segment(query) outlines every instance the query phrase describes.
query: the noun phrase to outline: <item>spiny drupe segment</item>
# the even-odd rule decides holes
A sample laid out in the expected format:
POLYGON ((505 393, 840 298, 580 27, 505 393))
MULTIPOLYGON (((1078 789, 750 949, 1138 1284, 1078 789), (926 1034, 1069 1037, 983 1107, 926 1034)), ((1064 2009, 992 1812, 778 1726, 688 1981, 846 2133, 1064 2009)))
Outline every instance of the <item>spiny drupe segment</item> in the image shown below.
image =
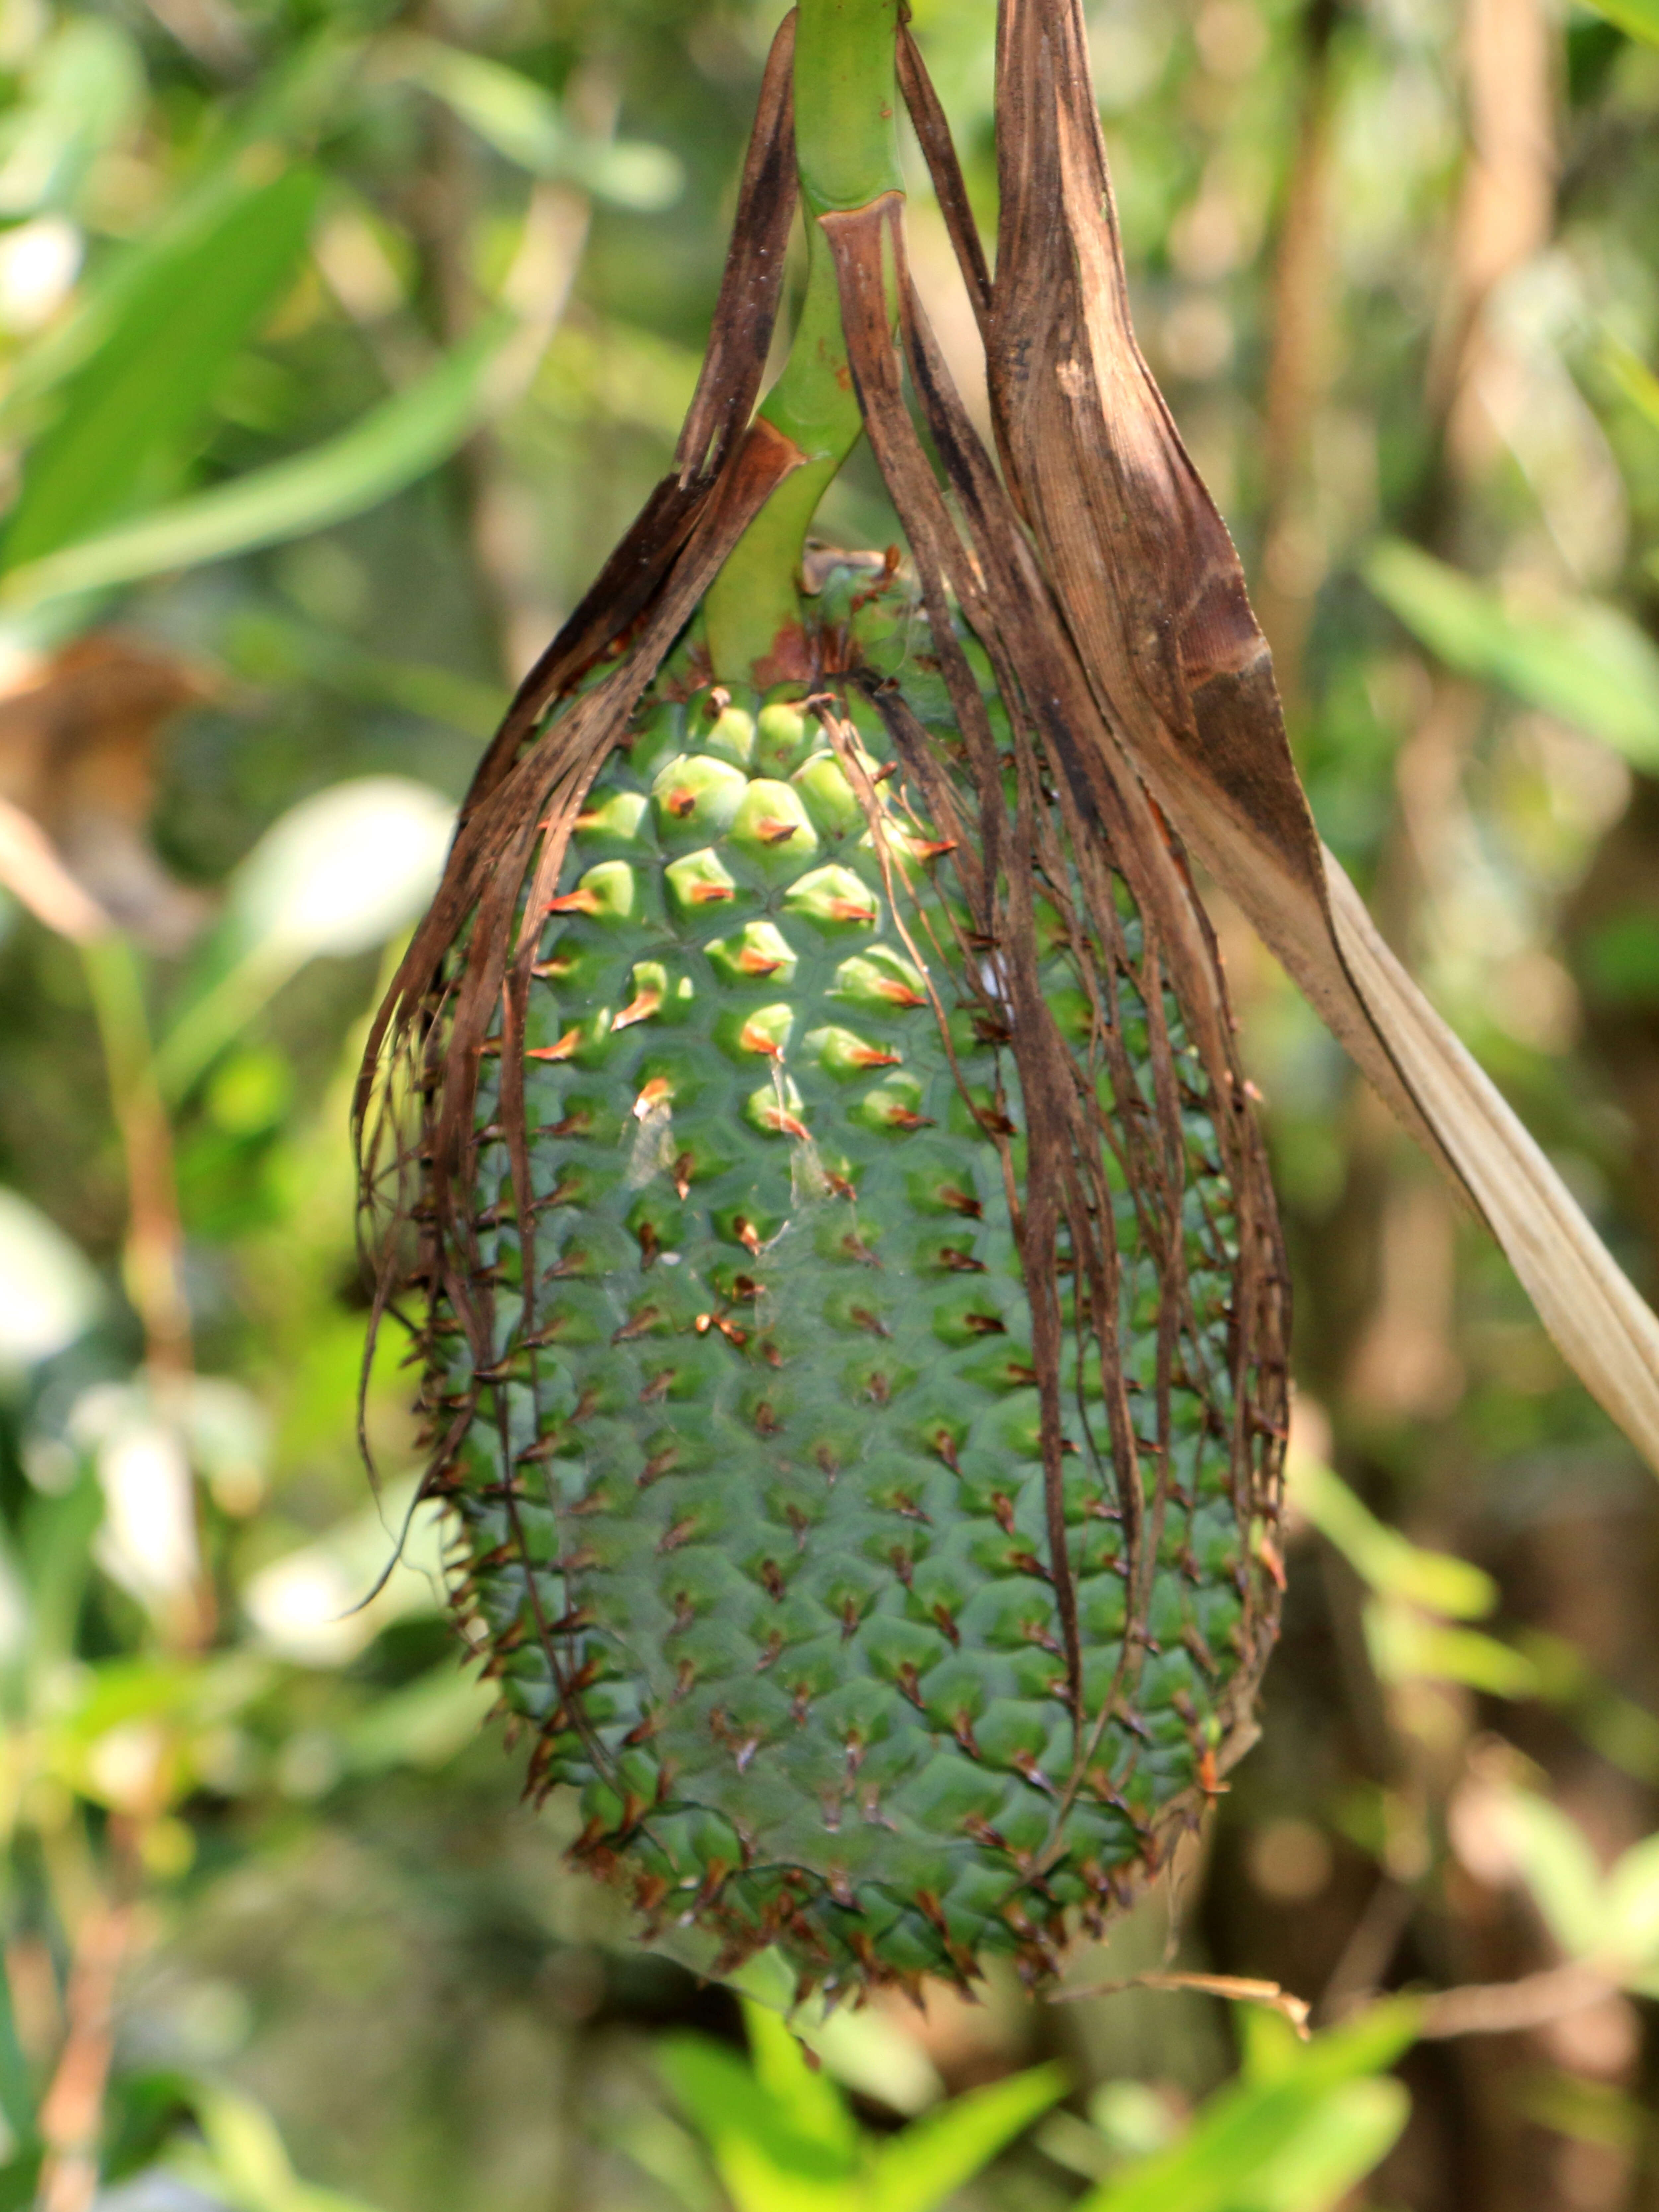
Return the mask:
MULTIPOLYGON (((537 1290, 526 1327, 521 1236, 498 1117, 499 1061, 486 1058, 478 1097, 477 1263, 494 1304, 494 1358, 478 1380, 458 1330, 435 1312, 427 1392, 434 1413, 477 1396, 466 1442, 439 1480, 465 1528, 458 1604, 483 1622, 507 1709, 534 1735, 531 1783, 581 1790, 580 1856, 626 1881, 647 1916, 708 1924, 733 1959, 769 1941, 826 1987, 925 1972, 964 1974, 990 1949, 1042 1970, 1073 1907, 1091 1925, 1157 1861, 1167 1831, 1214 1786, 1214 1753, 1257 1653, 1251 1499, 1229 1455, 1234 1222, 1201 1067, 1164 994, 1182 1101, 1185 1298, 1159 1374, 1159 1321, 1169 1297, 1121 1165, 1109 1162, 1121 1278, 1116 1333, 1141 1449, 1139 1522, 1157 1549, 1139 1602, 1098 1370, 1062 1237, 1064 1525, 1081 1644, 1082 1729, 1073 1708, 1048 1536, 1031 1321, 1015 1231, 1024 1165, 1021 1091, 996 1006, 994 950, 975 947, 950 861, 862 689, 830 676, 816 706, 712 689, 683 645, 589 793, 544 922, 526 1041, 537 1290)), ((966 791, 962 755, 907 603, 891 588, 862 621, 966 791)), ((1073 926, 1038 902, 1042 988, 1069 1042, 1086 1059, 1094 1021, 1073 926)), ((1148 1055, 1137 919, 1120 884, 1115 1015, 1132 1064, 1148 1055)), ((1158 1113, 1150 1073, 1136 1101, 1117 1102, 1097 1076, 1109 1115, 1158 1113)))

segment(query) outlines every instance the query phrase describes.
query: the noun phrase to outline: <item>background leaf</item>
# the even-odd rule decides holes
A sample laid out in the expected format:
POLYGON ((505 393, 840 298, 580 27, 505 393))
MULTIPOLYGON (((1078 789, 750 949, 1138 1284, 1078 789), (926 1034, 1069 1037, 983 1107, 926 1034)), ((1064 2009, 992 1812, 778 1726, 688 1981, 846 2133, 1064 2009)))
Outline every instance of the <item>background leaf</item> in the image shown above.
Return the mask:
POLYGON ((27 611, 54 598, 97 591, 237 555, 328 527, 383 501, 447 459, 487 413, 489 376, 511 328, 498 321, 334 438, 312 449, 160 508, 139 519, 13 566, 0 582, 0 610, 27 611))
MULTIPOLYGON (((1315 2039, 1264 2080, 1239 2082, 1216 2098, 1186 2138, 1085 2199, 1085 2212, 1240 2212, 1256 2203, 1273 2203, 1275 2168, 1297 2177, 1298 2159, 1308 2160, 1303 2171, 1317 2180, 1322 2147, 1330 2139, 1329 2101, 1392 2061, 1412 2040, 1417 2027, 1416 2008, 1398 2000, 1315 2039)), ((1382 2123, 1401 2118, 1398 2103, 1373 2110, 1371 2142, 1380 2155, 1390 2139, 1382 2123)))
POLYGON ((533 175, 570 182, 619 207, 647 213, 672 205, 683 189, 684 172, 679 161, 664 149, 641 143, 588 138, 568 129, 556 100, 524 75, 428 37, 404 34, 385 54, 390 66, 441 100, 499 153, 533 175))
POLYGON ((1495 593, 1414 547, 1395 541, 1376 547, 1365 563, 1365 580, 1392 611, 1450 668, 1498 686, 1604 740, 1638 767, 1659 769, 1659 648, 1617 610, 1584 600, 1553 613, 1510 613, 1495 593))
POLYGON ((948 2105, 917 2120, 877 2152, 866 2200, 872 2212, 931 2212, 989 2163, 990 2160, 1065 2094, 1068 2084, 1060 2068, 1051 2066, 1033 2069, 980 2089, 966 2092, 948 2105))
POLYGON ((1588 0, 1588 3, 1609 21, 1634 39, 1647 44, 1659 44, 1659 6, 1655 0, 1588 0))
POLYGON ((148 476, 178 465, 179 442, 204 410, 226 365, 295 273, 316 203, 317 179, 297 167, 264 185, 250 189, 150 264, 125 295, 118 314, 95 352, 58 390, 57 420, 32 449, 17 501, 0 543, 0 564, 9 570, 48 554, 131 505, 148 476))

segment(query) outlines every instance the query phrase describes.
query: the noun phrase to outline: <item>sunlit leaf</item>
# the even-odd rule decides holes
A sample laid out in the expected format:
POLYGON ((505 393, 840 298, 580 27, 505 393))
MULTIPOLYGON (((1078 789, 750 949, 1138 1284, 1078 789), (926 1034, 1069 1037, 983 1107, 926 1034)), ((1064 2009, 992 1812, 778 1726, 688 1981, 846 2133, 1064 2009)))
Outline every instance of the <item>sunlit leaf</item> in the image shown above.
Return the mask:
POLYGON ((570 182, 618 206, 643 213, 672 205, 683 189, 684 173, 678 158, 662 148, 640 142, 593 138, 570 131, 553 95, 520 72, 428 37, 403 36, 386 50, 387 65, 441 100, 502 156, 534 175, 570 182))
POLYGON ((725 2201, 711 2177, 693 2135, 666 2114, 648 2106, 627 2106, 612 2113, 601 2110, 592 2124, 596 2140, 626 2156, 655 2181, 669 2197, 689 2212, 726 2212, 725 2201))
POLYGON ((410 1516, 415 1485, 409 1481, 389 1489, 376 1505, 349 1517, 313 1541, 287 1553, 258 1570, 243 1591, 243 1606, 264 1649, 303 1665, 327 1668, 349 1662, 392 1620, 438 1610, 443 1589, 441 1512, 434 1504, 420 1504, 410 1516))
POLYGON ((266 185, 248 190, 146 268, 96 349, 60 389, 58 416, 28 455, 19 498, 0 547, 0 562, 8 571, 52 552, 128 507, 148 477, 204 411, 227 364, 288 283, 297 268, 316 201, 317 180, 310 171, 295 167, 266 185))
POLYGON ((887 2014, 871 2006, 858 2009, 839 2006, 813 2027, 800 2026, 803 2039, 833 2076, 846 2087, 908 2117, 922 2112, 942 2098, 945 2085, 924 2048, 887 2014))
POLYGON ((1608 21, 1632 38, 1645 43, 1659 45, 1659 0, 1587 0, 1587 3, 1608 21))
POLYGON ((332 785, 289 810, 238 866, 227 886, 226 921, 252 944, 301 957, 348 955, 375 947, 412 917, 432 890, 453 825, 453 807, 428 787, 397 776, 368 776, 332 785))
POLYGON ((65 1349, 93 1324, 104 1302, 103 1286, 89 1261, 55 1224, 16 1192, 0 1187, 0 1377, 34 1365, 65 1349))
POLYGON ((164 1091, 180 1097, 243 1025, 302 964, 319 955, 348 956, 380 945, 416 917, 436 881, 453 827, 453 808, 441 795, 406 778, 378 776, 349 780, 298 802, 267 831, 228 879, 222 917, 202 957, 212 980, 187 1006, 157 1049, 156 1070, 164 1091))
POLYGON ((1590 1666, 1581 1650, 1567 1638, 1537 1628, 1517 1632, 1516 1645, 1534 1666, 1539 1680, 1535 1695, 1561 1708, 1589 1743, 1606 1759, 1638 1780, 1650 1784, 1659 1780, 1659 1717, 1623 1693, 1590 1666))
POLYGON ((427 1770, 441 1768, 477 1739, 484 1719, 499 1698, 495 1684, 462 1672, 447 1659, 403 1688, 380 1694, 343 1734, 341 1747, 344 1765, 356 1773, 370 1773, 404 1765, 427 1770))
POLYGON ((0 403, 0 425, 13 429, 20 419, 33 419, 44 397, 76 373, 116 331, 128 309, 173 264, 247 199, 252 182, 286 164, 357 76, 362 40, 331 22, 263 70, 245 107, 220 113, 196 167, 136 237, 100 260, 78 286, 72 309, 13 359, 0 403))
POLYGON ((1472 1563, 1449 1554, 1413 1545, 1398 1531, 1378 1520, 1330 1468, 1299 1452, 1292 1456, 1291 1476, 1293 1500, 1373 1589, 1404 1599, 1452 1619, 1480 1618, 1491 1613, 1498 1601, 1498 1589, 1489 1575, 1472 1563))
POLYGON ((261 468, 14 568, 0 581, 0 608, 20 612, 54 598, 102 589, 238 555, 327 527, 378 504, 423 476, 455 450, 488 410, 489 372, 510 331, 505 322, 495 322, 415 383, 375 407, 345 431, 307 452, 261 468))
POLYGON ((1211 2099, 1184 2139, 1102 2186, 1084 2200, 1079 2212, 1241 2212, 1241 2208, 1276 2202, 1250 2192, 1270 2187, 1276 2162, 1296 2154, 1297 2147, 1310 2131, 1324 2136, 1327 2100, 1350 2084, 1386 2071, 1418 2033, 1419 2009, 1408 2000, 1376 2005, 1357 2020, 1316 2038, 1303 2048, 1295 2064, 1276 2071, 1266 2081, 1237 2081, 1211 2099))
POLYGON ((1607 1879, 1604 1895, 1605 1942, 1613 1955, 1633 1966, 1659 1966, 1659 1835, 1650 1836, 1626 1850, 1615 1863, 1607 1879))
POLYGON ((859 2210, 871 2212, 931 2212, 986 2166, 1033 2121, 1059 2100, 1069 2085, 1061 2068, 1047 2064, 963 2094, 917 2120, 879 2148, 875 2155, 870 2185, 859 2210))
POLYGON ((1401 622, 1450 669, 1495 685, 1601 739, 1642 769, 1659 769, 1659 649, 1627 617, 1605 605, 1582 599, 1549 614, 1513 612, 1493 591, 1408 544, 1389 540, 1375 549, 1364 566, 1365 580, 1401 622))
POLYGON ((100 1569, 162 1620, 169 1620, 193 1588, 200 1569, 194 1487, 183 1428, 142 1377, 129 1383, 104 1381, 82 1393, 66 1424, 70 1440, 94 1462, 105 1502, 105 1516, 94 1542, 94 1556, 100 1569))
POLYGON ((1379 1678, 1389 1682, 1421 1679, 1457 1682, 1494 1696, 1518 1698, 1536 1695, 1537 1674, 1530 1660, 1497 1638, 1468 1628, 1448 1626, 1396 1604, 1376 1601, 1366 1609, 1365 1624, 1368 1647, 1379 1678))
POLYGON ((40 209, 70 206, 95 155, 123 137, 137 118, 145 91, 142 62, 131 36, 116 21, 93 15, 68 19, 46 46, 30 72, 24 98, 0 124, 0 216, 15 217, 40 209))
POLYGON ((763 2005, 781 2014, 791 2014, 794 2010, 797 1978, 781 1950, 770 1945, 751 1955, 724 1978, 735 1993, 750 2003, 763 2005))
POLYGON ((190 2182, 206 2185, 214 2198, 236 2207, 238 2212, 375 2212, 365 2201, 307 2183, 296 2176, 274 2120, 262 2105, 223 2084, 198 2081, 190 2086, 189 2094, 203 2136, 203 2150, 196 2154, 174 2153, 173 2162, 190 2182))
MULTIPOLYGON (((1603 344, 1600 356, 1601 362, 1626 398, 1656 429, 1659 429, 1659 380, 1640 358, 1626 347, 1610 340, 1603 344)), ((1656 22, 1659 22, 1659 0, 1644 0, 1653 6, 1656 22)))
POLYGON ((700 2036, 683 2035, 666 2038, 658 2051, 659 2065, 674 2097, 707 2141, 723 2183, 740 2212, 850 2212, 857 2201, 847 2188, 862 2162, 855 2148, 839 2150, 791 2125, 786 2110, 764 2090, 750 2068, 734 2053, 700 2036))
POLYGON ((1601 1948, 1607 1935, 1608 1917, 1601 1894, 1601 1875, 1593 1850, 1580 1827, 1561 1809, 1534 1792, 1516 1790, 1505 1792, 1500 1805, 1505 1840, 1521 1877, 1556 1938, 1571 1956, 1590 1957, 1601 1948))
POLYGON ((842 2161, 856 2158, 859 2131, 837 2087, 828 2075, 809 2064, 798 2039, 775 2010, 752 2002, 744 2007, 756 2080, 794 2132, 823 2144, 833 2160, 842 2161))
POLYGON ((1403 2084, 1392 2079, 1368 2079, 1337 2087, 1312 2107, 1297 2132, 1268 2163, 1258 2179, 1241 2188, 1227 2212, 1332 2212, 1394 2147, 1410 2118, 1411 2099, 1403 2084))

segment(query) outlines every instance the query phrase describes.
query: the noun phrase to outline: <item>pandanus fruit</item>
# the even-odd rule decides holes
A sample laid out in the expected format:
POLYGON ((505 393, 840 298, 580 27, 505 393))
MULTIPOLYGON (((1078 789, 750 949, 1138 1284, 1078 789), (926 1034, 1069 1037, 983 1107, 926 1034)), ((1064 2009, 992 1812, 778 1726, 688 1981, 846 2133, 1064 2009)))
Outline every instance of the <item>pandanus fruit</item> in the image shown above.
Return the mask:
POLYGON ((776 1945, 809 1989, 975 1971, 998 1950, 1041 1975, 1078 1927, 1096 1930, 1199 1816, 1242 1744, 1277 1623, 1289 1300, 1271 1188, 1188 844, 1226 884, 1445 1168, 1539 1275, 1580 1269, 1589 1379, 1636 1434, 1654 1433, 1653 1324, 1322 864, 1234 554, 1133 344, 1076 0, 1005 0, 1000 49, 1000 234, 993 287, 938 105, 893 0, 802 0, 772 52, 708 358, 672 472, 530 678, 478 770, 441 889, 379 1018, 362 1085, 364 1180, 384 1304, 413 1301, 430 1457, 424 1490, 453 1509, 456 1604, 528 1752, 531 1788, 580 1791, 579 1859, 626 1885, 646 1923, 712 1930, 721 1968, 776 1945), (972 428, 908 281, 893 126, 902 90, 928 160, 985 338, 996 459, 972 428), (866 431, 908 540, 882 558, 807 546, 822 492, 866 431), (753 419, 799 185, 809 270, 787 366, 753 419))

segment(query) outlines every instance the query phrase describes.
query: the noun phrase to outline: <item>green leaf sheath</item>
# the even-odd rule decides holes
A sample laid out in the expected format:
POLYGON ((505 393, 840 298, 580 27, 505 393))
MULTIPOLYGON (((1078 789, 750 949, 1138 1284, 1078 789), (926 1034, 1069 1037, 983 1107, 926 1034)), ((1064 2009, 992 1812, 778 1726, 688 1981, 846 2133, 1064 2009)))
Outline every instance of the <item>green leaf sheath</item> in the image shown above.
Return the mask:
POLYGON ((804 539, 823 494, 857 442, 863 426, 844 343, 834 261, 817 219, 823 213, 861 206, 886 192, 903 190, 895 131, 896 0, 804 0, 799 12, 794 70, 797 153, 808 250, 807 284, 787 362, 760 412, 801 449, 807 460, 774 494, 726 562, 707 601, 708 646, 715 674, 728 681, 791 673, 790 642, 799 629, 799 571, 804 539))

